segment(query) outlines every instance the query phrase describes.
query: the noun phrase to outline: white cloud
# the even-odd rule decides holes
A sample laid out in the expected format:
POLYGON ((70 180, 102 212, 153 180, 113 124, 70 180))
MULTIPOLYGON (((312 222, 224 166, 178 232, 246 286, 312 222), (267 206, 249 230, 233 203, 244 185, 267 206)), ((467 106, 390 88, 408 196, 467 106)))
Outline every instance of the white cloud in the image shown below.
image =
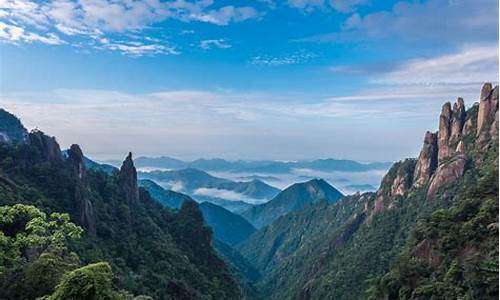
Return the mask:
POLYGON ((45 35, 41 35, 33 32, 27 32, 24 28, 17 26, 4 23, 0 21, 0 41, 11 43, 29 43, 38 42, 50 45, 57 45, 64 44, 64 41, 59 38, 58 36, 53 33, 49 33, 45 35))
POLYGON ((383 74, 372 80, 373 83, 396 84, 411 84, 428 85, 451 84, 478 84, 493 80, 498 80, 498 64, 499 66, 498 54, 499 50, 497 45, 491 46, 478 46, 465 48, 458 52, 435 57, 414 59, 400 65, 390 72, 383 74))
MULTIPOLYGON (((431 47, 436 48, 445 45, 461 45, 469 43, 498 43, 498 1, 494 0, 460 1, 438 0, 429 0, 427 1, 398 1, 391 9, 371 12, 364 14, 360 12, 352 14, 344 23, 340 31, 316 35, 295 40, 305 42, 330 42, 335 43, 358 42, 386 39, 393 41, 397 39, 399 43, 403 42, 408 43, 416 47, 431 47)), ((353 3, 358 1, 341 1, 336 4, 340 7, 349 2, 353 3)), ((349 5, 344 7, 348 9, 349 5)))
POLYGON ((250 59, 250 64, 255 65, 277 66, 298 64, 305 63, 317 57, 317 55, 313 53, 304 51, 300 51, 287 55, 281 56, 259 55, 255 56, 250 59))
POLYGON ((287 4, 291 7, 303 10, 307 12, 312 11, 316 9, 325 9, 332 8, 337 11, 345 13, 353 11, 356 7, 368 1, 364 0, 305 0, 288 0, 287 4))
MULTIPOLYGON (((216 3, 211 0, 194 1, 180 0, 165 1, 153 0, 51 0, 44 1, 26 0, 0 0, 0 20, 5 24, 1 39, 5 41, 28 42, 40 42, 48 44, 61 44, 62 40, 56 34, 60 34, 73 38, 77 37, 87 39, 88 44, 92 45, 106 39, 111 41, 95 48, 120 51, 124 54, 133 56, 161 54, 177 54, 178 50, 164 42, 153 44, 144 43, 148 38, 147 30, 157 23, 170 19, 174 19, 186 22, 202 22, 222 26, 247 20, 260 18, 262 14, 252 7, 248 6, 235 6, 231 5, 216 7, 216 3), (118 36, 123 36, 131 32, 139 32, 134 41, 143 45, 132 45, 121 42, 113 41, 118 36), (25 34, 18 33, 21 29, 25 34)), ((74 44, 82 45, 80 41, 74 44)), ((187 34, 186 30, 180 34, 187 34)), ((72 39, 67 39, 68 44, 72 39)))
POLYGON ((110 50, 117 51, 121 52, 122 54, 134 57, 138 57, 146 55, 166 54, 167 55, 177 55, 181 53, 173 47, 160 44, 146 44, 139 42, 110 42, 106 39, 101 39, 102 47, 110 50))
POLYGON ((213 48, 226 49, 233 47, 224 39, 212 39, 210 40, 201 40, 199 46, 201 49, 208 50, 213 48))
POLYGON ((379 85, 347 95, 324 96, 289 94, 285 97, 266 93, 183 90, 175 90, 138 94, 113 91, 93 90, 57 90, 45 92, 3 93, 0 98, 0 106, 18 115, 28 128, 36 127, 58 137, 62 147, 75 143, 82 145, 85 152, 98 159, 116 158, 129 151, 146 155, 170 155, 185 158, 197 158, 201 156, 241 159, 248 158, 295 159, 317 157, 341 157, 355 159, 389 160, 416 155, 421 145, 422 133, 437 126, 437 115, 443 102, 452 101, 461 95, 469 106, 477 99, 481 84, 407 85, 379 85), (387 149, 388 142, 394 146, 387 149))
POLYGON ((195 195, 212 197, 219 198, 232 201, 243 201, 252 204, 257 204, 262 203, 267 201, 267 199, 257 199, 246 196, 246 195, 229 190, 212 188, 199 188, 192 193, 195 195))

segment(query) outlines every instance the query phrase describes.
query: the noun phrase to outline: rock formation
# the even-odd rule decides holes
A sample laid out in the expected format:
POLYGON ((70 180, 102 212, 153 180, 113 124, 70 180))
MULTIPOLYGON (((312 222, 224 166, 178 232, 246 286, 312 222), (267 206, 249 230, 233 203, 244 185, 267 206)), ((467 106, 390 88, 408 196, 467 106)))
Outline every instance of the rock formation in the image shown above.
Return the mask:
POLYGON ((438 155, 437 157, 438 150, 437 139, 437 135, 428 131, 425 135, 424 140, 424 144, 421 151, 419 156, 417 162, 414 175, 415 185, 418 186, 422 186, 428 182, 436 169, 438 164, 438 155))
POLYGON ((451 123, 451 133, 450 140, 453 141, 457 139, 461 136, 465 121, 466 113, 464 102, 462 98, 458 98, 456 102, 453 107, 451 123))
POLYGON ((431 183, 428 189, 427 193, 427 197, 431 199, 435 196, 438 188, 446 184, 454 181, 460 178, 464 173, 467 162, 467 158, 464 154, 455 156, 450 162, 443 164, 439 165, 439 166, 432 178, 431 183))
MULTIPOLYGON (((404 196, 409 190, 412 187, 415 170, 416 162, 414 159, 407 159, 401 162, 397 162, 389 171, 382 180, 381 187, 378 191, 376 196, 374 212, 380 211, 385 207, 386 201, 393 198, 397 196, 404 196)), ((392 206, 392 203, 389 203, 389 206, 392 206)))
POLYGON ((429 132, 425 134, 423 146, 415 165, 414 172, 410 175, 408 166, 401 162, 394 165, 382 181, 381 187, 377 193, 374 212, 392 206, 391 198, 405 195, 412 187, 419 188, 427 186, 427 199, 433 199, 441 187, 462 177, 466 170, 469 160, 475 160, 472 153, 483 150, 493 138, 495 141, 498 137, 498 103, 498 85, 494 89, 491 84, 487 83, 482 88, 479 106, 476 104, 466 111, 463 99, 459 97, 452 107, 449 102, 443 104, 439 119, 439 130, 435 133, 429 132))
POLYGON ((443 106, 440 116, 439 123, 439 127, 437 135, 438 139, 438 160, 440 161, 446 157, 450 154, 450 149, 448 145, 451 133, 451 123, 452 115, 451 104, 447 101, 443 106))
POLYGON ((120 169, 118 176, 119 183, 125 195, 125 198, 128 203, 132 203, 138 201, 139 197, 139 193, 137 179, 137 174, 136 169, 134 165, 131 152, 129 152, 120 169))
POLYGON ((80 179, 82 179, 84 175, 85 171, 84 161, 84 157, 83 153, 81 149, 78 144, 73 144, 68 151, 68 160, 70 163, 73 169, 73 173, 80 179))
POLYGON ((73 144, 68 151, 68 156, 67 160, 72 170, 72 176, 75 180, 75 184, 74 199, 79 218, 79 222, 86 230, 89 235, 95 236, 96 232, 95 218, 94 213, 93 205, 89 197, 86 184, 84 178, 85 174, 84 155, 79 145, 73 144))
POLYGON ((33 130, 33 131, 29 133, 29 143, 33 146, 37 148, 42 159, 46 161, 62 161, 62 156, 61 152, 60 147, 55 138, 56 137, 50 137, 46 135, 41 131, 37 130, 33 130))

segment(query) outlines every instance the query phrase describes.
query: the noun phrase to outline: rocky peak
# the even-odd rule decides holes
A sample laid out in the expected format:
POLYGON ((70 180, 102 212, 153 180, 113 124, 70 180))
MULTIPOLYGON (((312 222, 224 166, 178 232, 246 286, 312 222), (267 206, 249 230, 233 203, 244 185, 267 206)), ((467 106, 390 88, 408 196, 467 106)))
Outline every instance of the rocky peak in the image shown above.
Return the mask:
POLYGON ((414 176, 415 184, 417 186, 421 186, 427 183, 433 174, 437 167, 438 163, 438 155, 437 134, 427 131, 424 138, 424 144, 421 151, 416 164, 414 176))
POLYGON ((438 160, 442 161, 441 160, 446 157, 450 154, 450 149, 448 146, 448 142, 450 138, 451 133, 451 129, 452 111, 450 102, 446 102, 443 106, 441 112, 439 122, 439 127, 437 136, 438 138, 438 160))
POLYGON ((76 144, 72 144, 69 150, 68 151, 68 161, 69 161, 71 165, 73 170, 73 174, 75 174, 77 178, 82 179, 84 175, 85 172, 84 157, 83 153, 80 147, 76 144))
POLYGON ((481 92, 479 104, 479 108, 477 120, 477 135, 483 135, 482 139, 485 139, 484 135, 488 133, 488 130, 492 129, 493 133, 495 133, 495 129, 498 128, 498 116, 497 118, 499 95, 498 86, 492 87, 491 83, 487 83, 483 85, 481 92))
POLYGON ((124 192, 127 202, 130 203, 137 201, 139 198, 139 193, 137 179, 137 172, 133 162, 132 156, 132 152, 129 152, 120 169, 118 176, 119 183, 121 187, 124 192))
POLYGON ((456 102, 453 107, 451 123, 451 133, 450 140, 454 140, 460 137, 462 132, 463 127, 465 122, 466 112, 465 108, 464 101, 462 98, 458 98, 456 102))
POLYGON ((56 137, 50 137, 46 135, 41 131, 37 130, 34 130, 29 133, 29 143, 33 146, 39 150, 40 155, 43 160, 48 161, 62 161, 62 156, 61 152, 60 147, 55 138, 56 137))
POLYGON ((7 143, 22 143, 26 142, 28 137, 28 133, 18 118, 4 109, 0 109, 0 142, 7 143))

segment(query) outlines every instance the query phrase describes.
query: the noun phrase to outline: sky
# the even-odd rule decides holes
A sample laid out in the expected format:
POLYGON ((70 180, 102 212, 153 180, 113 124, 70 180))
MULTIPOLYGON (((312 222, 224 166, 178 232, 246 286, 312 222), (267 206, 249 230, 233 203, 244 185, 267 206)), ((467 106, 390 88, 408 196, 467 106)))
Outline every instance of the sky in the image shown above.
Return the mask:
POLYGON ((469 107, 477 99, 483 82, 498 83, 498 0, 429 0, 425 1, 323 0, 186 1, 182 0, 0 0, 0 106, 18 115, 28 129, 37 128, 57 138, 63 148, 77 142, 88 156, 98 159, 120 159, 130 150, 136 155, 166 155, 184 159, 203 158, 296 160, 333 157, 369 161, 393 161, 418 155, 425 131, 436 129, 441 104, 461 96, 469 107))

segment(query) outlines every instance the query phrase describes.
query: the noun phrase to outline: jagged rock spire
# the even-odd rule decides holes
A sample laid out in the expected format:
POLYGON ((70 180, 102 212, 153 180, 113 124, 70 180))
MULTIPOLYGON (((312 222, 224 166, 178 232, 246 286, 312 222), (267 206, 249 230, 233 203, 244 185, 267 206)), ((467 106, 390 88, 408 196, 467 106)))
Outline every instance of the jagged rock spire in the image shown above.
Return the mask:
POLYGON ((68 150, 67 162, 68 162, 72 171, 72 175, 75 180, 74 200, 78 211, 79 222, 90 236, 96 236, 96 231, 95 216, 93 206, 88 193, 88 188, 84 179, 85 173, 85 166, 84 155, 79 145, 73 143, 68 150))
POLYGON ((465 108, 464 101, 463 99, 459 97, 456 102, 453 106, 451 124, 451 133, 450 140, 454 140, 460 137, 462 132, 463 127, 465 122, 466 112, 465 108))
POLYGON ((416 186, 421 186, 428 182, 432 175, 436 169, 438 164, 438 155, 437 134, 427 131, 424 138, 424 144, 421 151, 419 156, 417 162, 414 175, 414 182, 416 186))
POLYGON ((498 109, 499 95, 498 86, 492 87, 491 83, 487 83, 483 85, 483 86, 481 91, 477 121, 477 136, 487 132, 487 130, 492 129, 492 133, 496 133, 499 132, 494 130, 498 127, 498 119, 497 115, 498 109))
POLYGON ((75 174, 77 178, 82 179, 85 173, 84 156, 82 151, 78 144, 72 144, 69 149, 68 152, 68 159, 73 169, 73 174, 75 174))
POLYGON ((448 146, 448 142, 451 134, 451 127, 452 111, 450 102, 446 102, 443 106, 441 112, 439 122, 439 127, 437 136, 438 138, 438 159, 441 160, 450 154, 450 150, 448 146))
POLYGON ((137 179, 137 172, 133 162, 132 156, 132 152, 129 152, 120 169, 118 176, 119 182, 123 191, 124 191, 125 197, 128 203, 131 203, 139 200, 139 193, 137 179))

